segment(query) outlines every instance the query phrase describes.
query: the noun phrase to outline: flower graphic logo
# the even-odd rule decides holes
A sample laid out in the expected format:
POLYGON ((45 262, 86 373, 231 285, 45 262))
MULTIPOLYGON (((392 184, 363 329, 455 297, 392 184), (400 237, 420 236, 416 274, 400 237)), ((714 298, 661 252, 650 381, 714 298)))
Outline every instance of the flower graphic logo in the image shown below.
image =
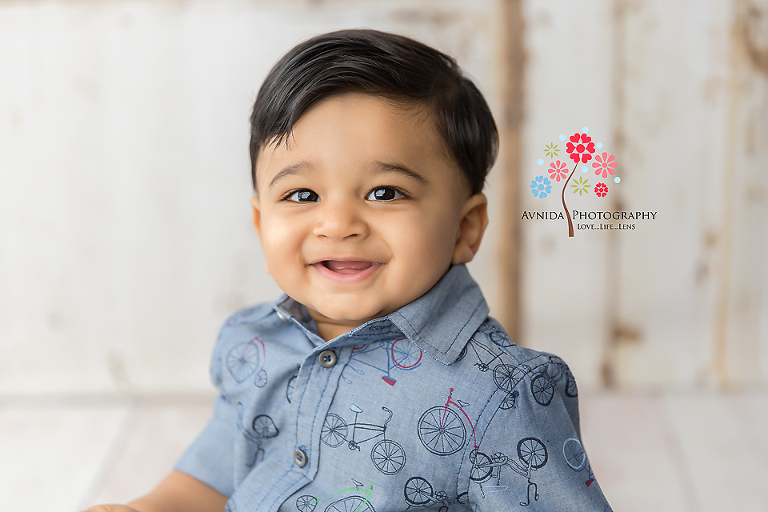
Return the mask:
POLYGON ((559 160, 555 161, 557 162, 550 163, 550 166, 548 170, 551 179, 554 179, 559 182, 561 179, 565 179, 568 173, 566 163, 559 160))
POLYGON ((579 134, 578 132, 570 137, 569 141, 566 145, 566 151, 575 163, 586 163, 593 158, 591 154, 595 152, 595 145, 591 138, 585 133, 579 134))
POLYGON ((574 190, 573 191, 574 194, 578 192, 580 196, 583 194, 588 194, 590 190, 588 190, 591 186, 586 178, 577 178, 571 186, 574 190))
POLYGON ((608 188, 605 184, 601 182, 596 185, 594 189, 595 193, 598 197, 605 197, 608 192, 608 188))
POLYGON ((551 183, 549 179, 541 175, 535 178, 531 183, 531 187, 534 197, 538 197, 542 199, 546 198, 551 191, 551 183))
POLYGON ((545 145, 545 150, 544 150, 547 157, 551 158, 558 155, 559 152, 558 145, 552 143, 546 146, 545 145))
POLYGON ((615 156, 611 155, 609 156, 606 152, 602 152, 602 157, 599 155, 595 156, 595 162, 592 163, 592 167, 596 169, 595 172, 596 175, 602 175, 603 178, 606 178, 608 174, 613 175, 615 169, 618 165, 613 161, 615 156))
MULTIPOLYGON (((608 185, 602 181, 611 177, 617 185, 622 179, 616 176, 618 166, 613 155, 605 151, 597 153, 604 145, 600 142, 595 142, 591 136, 587 134, 589 128, 585 127, 567 138, 565 149, 570 159, 574 164, 572 169, 568 170, 568 161, 555 160, 550 162, 547 171, 549 179, 541 175, 537 176, 531 182, 531 191, 534 197, 543 199, 552 193, 552 183, 564 181, 560 193, 563 210, 568 223, 569 237, 574 237, 573 220, 566 201, 566 190, 570 184, 573 195, 590 196, 590 192, 594 191, 594 197, 605 198, 609 190, 608 185), (586 176, 574 176, 580 165, 582 173, 587 173, 589 169, 586 165, 590 161, 597 183, 591 184, 586 176)), ((544 152, 547 157, 552 159, 558 155, 558 145, 553 142, 545 145, 544 152)), ((566 142, 566 136, 562 133, 559 137, 560 141, 566 142)), ((544 159, 538 158, 538 165, 545 165, 544 159)))

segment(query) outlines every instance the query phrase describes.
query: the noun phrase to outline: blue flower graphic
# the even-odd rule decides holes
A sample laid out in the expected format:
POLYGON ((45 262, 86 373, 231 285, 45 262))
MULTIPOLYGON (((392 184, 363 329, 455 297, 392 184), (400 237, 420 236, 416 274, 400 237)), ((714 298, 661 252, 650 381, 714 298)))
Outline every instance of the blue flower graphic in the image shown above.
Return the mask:
POLYGON ((543 199, 550 193, 552 188, 550 179, 546 178, 542 175, 535 178, 531 183, 531 187, 533 196, 543 199))

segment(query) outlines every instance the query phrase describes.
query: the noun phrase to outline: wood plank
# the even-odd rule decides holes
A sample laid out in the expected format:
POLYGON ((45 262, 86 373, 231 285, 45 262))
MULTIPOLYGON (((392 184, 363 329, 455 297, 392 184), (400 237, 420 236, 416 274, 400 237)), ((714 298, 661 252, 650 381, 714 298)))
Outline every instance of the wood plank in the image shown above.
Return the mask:
POLYGON ((636 229, 619 238, 619 292, 612 363, 619 384, 632 387, 647 387, 714 383, 716 379, 714 363, 714 334, 719 290, 718 271, 726 238, 722 221, 727 210, 723 195, 723 167, 727 157, 727 138, 729 37, 732 17, 729 3, 712 0, 688 0, 680 1, 651 0, 627 3, 622 24, 617 27, 626 37, 625 70, 622 85, 624 100, 623 126, 625 175, 622 179, 622 202, 626 211, 657 211, 656 220, 636 221, 636 229))
POLYGON ((37 511, 56 510, 70 511, 79 510, 82 496, 98 473, 113 442, 118 435, 127 413, 127 407, 123 405, 103 405, 39 406, 9 405, 0 410, 0 511, 33 510, 37 511))
POLYGON ((680 463, 674 440, 670 435, 665 412, 660 395, 638 394, 608 392, 580 392, 580 405, 583 442, 596 477, 608 501, 615 511, 630 512, 662 511, 677 512, 699 512, 693 507, 686 483, 689 479, 680 463))
MULTIPOLYGON (((587 126, 590 134, 608 150, 613 142, 612 57, 612 2, 603 0, 575 2, 561 0, 552 2, 525 2, 526 36, 525 130, 523 140, 523 164, 520 186, 523 191, 523 210, 562 213, 560 191, 564 182, 554 182, 553 192, 545 199, 533 197, 529 183, 538 175, 548 176, 545 166, 540 166, 537 160, 551 161, 544 153, 545 144, 558 143, 560 152, 557 158, 569 161, 560 134, 570 135, 587 126)), ((610 329, 609 239, 612 233, 578 231, 569 239, 566 220, 521 220, 522 210, 507 222, 519 222, 522 230, 522 343, 533 348, 555 352, 569 362, 582 388, 602 385, 602 366, 610 329)), ((596 196, 577 196, 569 189, 566 197, 570 207, 586 211, 606 208, 596 196)))
POLYGON ((210 418, 213 410, 213 400, 194 400, 168 403, 147 403, 134 406, 126 423, 125 436, 121 439, 120 446, 112 451, 113 458, 93 482, 90 489, 81 498, 81 505, 86 506, 98 503, 125 503, 145 494, 154 488, 161 479, 171 471, 178 458, 197 436, 210 418))
POLYGON ((762 393, 736 399, 730 394, 671 395, 664 398, 664 407, 681 450, 681 459, 690 475, 695 495, 695 510, 704 512, 730 510, 768 511, 768 489, 765 484, 768 479, 768 468, 766 464, 764 436, 768 412, 766 408, 766 394, 762 393), (749 425, 746 419, 759 420, 758 424, 749 425))
POLYGON ((521 292, 522 246, 521 225, 515 221, 522 205, 522 193, 521 182, 524 153, 522 149, 525 72, 524 24, 522 4, 520 0, 502 1, 501 17, 504 21, 504 35, 500 38, 501 56, 502 109, 501 116, 496 120, 499 133, 499 163, 497 173, 503 173, 500 188, 502 192, 492 199, 501 200, 501 222, 494 228, 498 235, 498 280, 502 285, 498 292, 498 308, 495 313, 513 341, 521 340, 522 325, 520 296, 521 292))
POLYGON ((735 17, 731 45, 731 77, 728 85, 729 107, 724 168, 724 194, 729 208, 722 220, 723 246, 719 277, 718 315, 715 330, 715 364, 718 380, 723 385, 765 383, 768 376, 768 288, 768 183, 768 57, 768 0, 751 0, 735 2, 735 17))

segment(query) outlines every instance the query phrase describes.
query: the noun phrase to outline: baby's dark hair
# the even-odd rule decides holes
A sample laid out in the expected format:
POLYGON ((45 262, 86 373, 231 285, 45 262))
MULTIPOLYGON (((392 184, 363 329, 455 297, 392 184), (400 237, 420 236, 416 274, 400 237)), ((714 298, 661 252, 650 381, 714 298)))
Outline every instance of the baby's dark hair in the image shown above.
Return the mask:
POLYGON ((373 30, 362 29, 337 31, 317 36, 297 45, 278 61, 266 78, 256 98, 251 117, 250 157, 253 185, 256 189, 256 162, 259 151, 265 144, 283 144, 302 114, 317 101, 343 92, 363 92, 407 103, 414 103, 426 106, 454 158, 467 177, 473 194, 482 191, 486 176, 496 159, 498 147, 498 132, 488 105, 476 86, 463 73, 453 58, 420 42, 401 36, 373 30))

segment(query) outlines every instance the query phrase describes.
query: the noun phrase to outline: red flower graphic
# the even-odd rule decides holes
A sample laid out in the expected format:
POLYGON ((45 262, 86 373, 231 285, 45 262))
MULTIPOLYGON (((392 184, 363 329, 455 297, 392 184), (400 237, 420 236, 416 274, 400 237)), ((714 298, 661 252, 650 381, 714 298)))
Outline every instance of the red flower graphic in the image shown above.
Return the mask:
POLYGON ((602 152, 602 157, 600 155, 596 155, 595 158, 596 162, 593 162, 592 166, 595 170, 596 175, 602 175, 603 178, 606 178, 608 174, 613 175, 614 173, 614 169, 618 166, 614 161, 614 156, 612 155, 609 156, 606 152, 602 152))
POLYGON ((561 179, 565 179, 567 175, 567 168, 566 163, 558 160, 554 163, 550 163, 550 167, 548 170, 551 179, 553 179, 559 182, 561 179))
POLYGON ((593 158, 591 154, 595 152, 595 145, 591 138, 585 133, 580 134, 577 132, 569 138, 570 142, 567 143, 566 150, 572 160, 578 164, 579 162, 586 163, 593 158))
POLYGON ((598 183, 594 188, 595 193, 598 197, 602 197, 601 198, 606 196, 608 192, 608 187, 603 183, 598 183))

